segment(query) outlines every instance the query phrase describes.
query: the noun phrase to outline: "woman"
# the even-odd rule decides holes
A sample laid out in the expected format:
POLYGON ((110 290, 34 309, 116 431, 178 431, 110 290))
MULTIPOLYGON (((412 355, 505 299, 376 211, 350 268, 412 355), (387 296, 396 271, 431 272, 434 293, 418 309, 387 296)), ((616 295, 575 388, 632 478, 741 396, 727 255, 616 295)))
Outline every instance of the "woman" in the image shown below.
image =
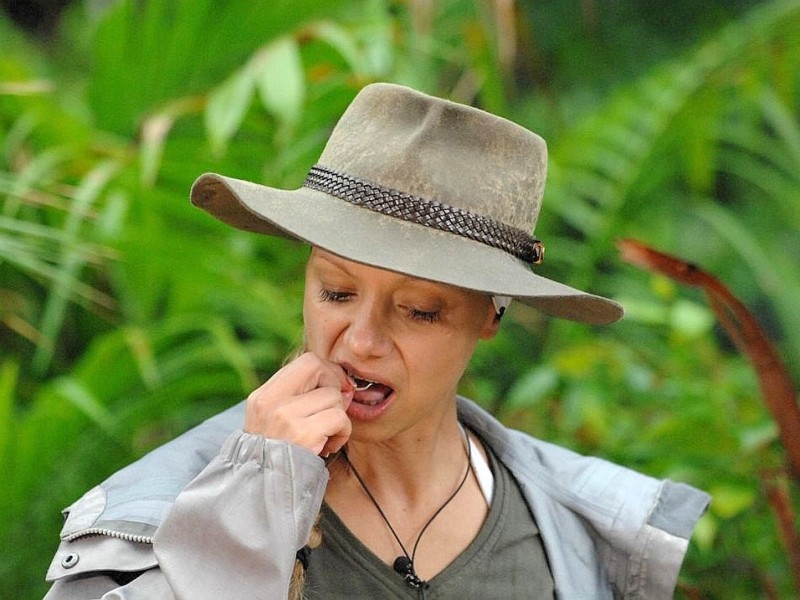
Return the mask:
POLYGON ((337 126, 301 190, 282 191, 215 175, 203 175, 192 189, 192 202, 239 229, 295 238, 311 244, 304 299, 305 351, 238 405, 111 477, 69 508, 61 545, 48 574, 52 598, 280 598, 303 593, 310 598, 548 598, 670 598, 689 535, 709 498, 685 485, 658 481, 596 459, 582 457, 507 429, 455 391, 477 343, 494 335, 512 297, 554 316, 597 324, 612 323, 623 314, 618 304, 537 276, 530 267, 542 261, 543 245, 532 236, 543 190, 546 158, 544 142, 532 132, 487 113, 384 83, 362 89, 337 126))

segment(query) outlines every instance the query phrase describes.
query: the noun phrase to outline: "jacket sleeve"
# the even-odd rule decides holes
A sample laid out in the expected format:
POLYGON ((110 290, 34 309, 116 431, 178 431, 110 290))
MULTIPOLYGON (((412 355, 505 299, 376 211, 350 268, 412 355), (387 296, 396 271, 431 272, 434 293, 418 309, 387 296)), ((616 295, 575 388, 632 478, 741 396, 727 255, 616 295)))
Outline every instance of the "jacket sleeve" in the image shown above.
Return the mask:
POLYGON ((144 572, 127 585, 120 586, 113 578, 105 574, 98 574, 83 578, 61 579, 54 583, 44 600, 174 600, 175 597, 161 571, 156 567, 144 572))
POLYGON ((160 568, 177 598, 286 598, 297 551, 305 545, 321 504, 328 476, 323 460, 303 448, 236 430, 228 439, 218 455, 180 495, 154 540, 154 550, 160 568))
POLYGON ((328 476, 323 460, 303 448, 237 430, 230 435, 215 458, 182 492, 154 537, 153 544, 137 544, 140 551, 156 555, 149 568, 126 585, 121 585, 108 575, 130 570, 130 561, 125 557, 132 543, 102 536, 78 541, 84 544, 81 561, 86 567, 79 576, 60 577, 53 585, 45 600, 99 599, 104 600, 160 600, 208 598, 220 599, 261 598, 286 598, 297 550, 305 545, 321 504, 328 476), (88 562, 102 563, 103 569, 89 569, 88 562), (93 554, 103 555, 94 562, 89 557, 93 554))

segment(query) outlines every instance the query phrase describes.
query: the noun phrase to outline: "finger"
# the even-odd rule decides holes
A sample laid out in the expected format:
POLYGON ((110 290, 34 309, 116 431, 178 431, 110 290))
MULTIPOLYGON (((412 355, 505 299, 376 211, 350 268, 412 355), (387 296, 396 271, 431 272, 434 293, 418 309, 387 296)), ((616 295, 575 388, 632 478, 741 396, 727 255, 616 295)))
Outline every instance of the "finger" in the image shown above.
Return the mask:
POLYGON ((318 387, 335 387, 345 392, 353 389, 353 385, 343 368, 336 363, 322 359, 314 353, 306 352, 279 370, 264 384, 256 390, 256 394, 263 390, 273 391, 278 394, 298 395, 312 390, 318 387))
POLYGON ((264 384, 252 392, 248 398, 248 404, 264 404, 266 418, 274 405, 276 407, 290 401, 292 397, 300 396, 321 387, 330 387, 341 391, 340 400, 346 411, 351 401, 355 390, 353 383, 342 367, 336 363, 326 361, 311 353, 306 353, 280 370, 264 384))
POLYGON ((286 419, 303 419, 308 418, 318 413, 331 409, 339 409, 344 412, 346 410, 342 392, 333 387, 319 387, 300 395, 292 397, 275 409, 275 413, 286 419))
POLYGON ((292 375, 304 380, 302 389, 297 391, 302 393, 307 392, 319 387, 332 387, 343 391, 353 387, 347 375, 342 367, 336 363, 326 360, 311 352, 306 352, 290 364, 292 375))
POLYGON ((349 439, 351 431, 351 428, 346 434, 342 433, 331 436, 325 443, 322 449, 318 454, 324 458, 341 450, 345 446, 349 439))
POLYGON ((245 431, 260 434, 272 439, 279 439, 307 446, 309 439, 318 439, 320 435, 329 436, 328 429, 320 430, 316 424, 315 416, 330 411, 337 411, 347 420, 345 404, 342 399, 342 393, 334 388, 327 387, 315 389, 299 396, 293 396, 276 405, 261 405, 257 403, 248 406, 245 421, 245 431))
POLYGON ((352 429, 352 425, 350 420, 341 408, 331 408, 314 414, 306 419, 304 429, 298 432, 293 443, 304 447, 316 454, 324 456, 340 449, 349 439, 352 429))
POLYGON ((320 372, 320 377, 318 381, 318 387, 326 386, 337 387, 343 393, 353 392, 355 387, 353 382, 342 367, 337 363, 323 359, 319 359, 327 369, 320 372))
MULTIPOLYGON (((338 381, 338 386, 341 391, 341 400, 345 411, 348 409, 355 392, 355 385, 351 378, 347 374, 345 370, 337 363, 329 361, 324 361, 338 381)), ((320 385, 329 385, 333 386, 335 384, 326 376, 320 379, 320 385)))
POLYGON ((338 406, 342 406, 341 393, 333 388, 317 388, 301 395, 278 394, 273 390, 266 390, 262 392, 251 394, 247 401, 245 415, 245 430, 251 433, 258 433, 274 439, 288 439, 286 435, 291 435, 295 430, 303 427, 302 421, 314 413, 338 406))

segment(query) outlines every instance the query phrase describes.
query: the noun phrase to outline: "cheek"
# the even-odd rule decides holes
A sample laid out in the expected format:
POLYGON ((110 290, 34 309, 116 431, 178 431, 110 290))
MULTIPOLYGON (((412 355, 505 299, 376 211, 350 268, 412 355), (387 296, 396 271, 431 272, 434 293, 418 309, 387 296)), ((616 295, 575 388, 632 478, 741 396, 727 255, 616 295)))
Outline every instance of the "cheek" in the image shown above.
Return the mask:
POLYGON ((305 341, 307 349, 318 354, 323 354, 325 349, 326 329, 324 325, 324 320, 318 306, 308 299, 305 299, 303 309, 303 314, 305 341))
POLYGON ((431 340, 420 340, 414 347, 412 354, 417 373, 424 374, 423 379, 429 383, 425 385, 434 385, 449 389, 458 383, 472 355, 476 342, 474 337, 455 334, 439 336, 431 340))
POLYGON ((307 349, 323 357, 330 354, 337 341, 343 334, 346 328, 346 320, 336 311, 332 311, 328 305, 314 299, 304 302, 303 312, 305 341, 307 349))

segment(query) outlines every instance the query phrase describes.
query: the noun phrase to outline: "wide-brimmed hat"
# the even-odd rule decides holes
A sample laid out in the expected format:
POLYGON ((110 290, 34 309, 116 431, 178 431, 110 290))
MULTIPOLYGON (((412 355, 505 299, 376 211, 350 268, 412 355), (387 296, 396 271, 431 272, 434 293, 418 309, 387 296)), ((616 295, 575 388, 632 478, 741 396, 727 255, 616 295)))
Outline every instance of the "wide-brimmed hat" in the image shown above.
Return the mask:
POLYGON ((545 248, 532 234, 539 214, 546 173, 546 145, 539 136, 507 120, 475 108, 433 97, 399 85, 380 83, 363 88, 338 122, 319 160, 300 189, 282 190, 215 174, 203 174, 192 186, 191 201, 226 223, 243 230, 298 239, 353 261, 493 295, 515 298, 549 315, 594 324, 607 324, 622 317, 622 308, 613 301, 569 287, 534 273, 545 248))

